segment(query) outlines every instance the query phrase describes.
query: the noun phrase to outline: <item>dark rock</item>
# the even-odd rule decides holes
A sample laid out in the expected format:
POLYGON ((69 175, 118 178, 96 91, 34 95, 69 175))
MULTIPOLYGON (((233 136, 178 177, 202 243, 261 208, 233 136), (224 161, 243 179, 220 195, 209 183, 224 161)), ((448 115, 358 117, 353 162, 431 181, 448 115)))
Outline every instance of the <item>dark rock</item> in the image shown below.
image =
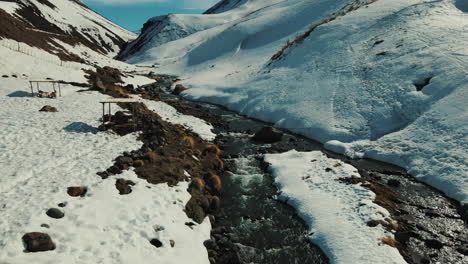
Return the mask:
POLYGON ((434 239, 430 239, 425 241, 425 245, 431 248, 437 249, 441 249, 444 246, 442 242, 439 241, 434 239))
POLYGON ((367 226, 371 227, 375 227, 379 225, 380 223, 380 221, 378 220, 371 220, 367 222, 367 226))
POLYGON ((10 76, 6 75, 2 75, 3 78, 8 78, 10 76))
POLYGON ((59 209, 55 208, 50 208, 52 209, 47 210, 46 214, 50 217, 52 218, 59 219, 64 217, 64 213, 59 209))
POLYGON ((388 183, 389 186, 395 187, 399 187, 400 185, 400 181, 395 179, 389 179, 387 183, 388 183))
POLYGON ((22 239, 25 245, 27 251, 32 252, 37 252, 53 250, 57 247, 56 246, 54 242, 53 242, 51 238, 48 234, 36 232, 31 232, 33 233, 28 233, 23 236, 22 239))
POLYGON ((221 202, 219 197, 215 196, 214 195, 211 199, 209 209, 209 211, 215 213, 219 211, 221 207, 221 202))
POLYGON ((87 191, 87 187, 79 186, 72 186, 74 187, 69 187, 67 188, 67 192, 70 196, 75 197, 81 196, 82 197, 86 195, 87 191))
POLYGON ((16 75, 12 75, 12 77, 17 78, 19 77, 16 75))
POLYGON ((132 116, 128 115, 121 111, 117 111, 112 117, 112 121, 116 123, 117 124, 123 124, 128 123, 132 116))
POLYGON ((175 241, 174 240, 170 240, 170 244, 172 248, 175 246, 175 241))
POLYGON ((156 239, 152 239, 150 242, 151 244, 157 248, 159 248, 163 246, 162 242, 159 240, 155 238, 156 239))
POLYGON ((468 246, 465 246, 457 248, 457 250, 459 253, 465 255, 463 256, 468 256, 468 246))
POLYGON ((137 168, 140 167, 144 166, 144 161, 142 160, 136 160, 133 162, 133 166, 137 168))
POLYGON ((133 159, 131 157, 127 156, 121 156, 116 159, 116 161, 117 163, 130 165, 130 167, 133 163, 133 159))
POLYGON ((383 56, 387 54, 387 52, 379 52, 381 53, 377 53, 376 56, 383 56))
POLYGON ((58 206, 62 208, 67 206, 68 203, 66 202, 61 202, 63 203, 59 203, 58 206))
POLYGON ((51 227, 47 224, 41 224, 41 227, 45 228, 49 228, 51 227))
POLYGON ((215 249, 217 248, 217 244, 215 240, 209 239, 210 240, 205 240, 203 244, 204 244, 204 246, 208 249, 215 249))
POLYGON ((395 239, 399 242, 403 244, 406 244, 410 239, 412 237, 418 238, 419 236, 419 235, 411 231, 405 232, 401 232, 397 231, 395 234, 395 239))
POLYGON ((375 46, 380 44, 384 42, 384 40, 379 40, 375 42, 374 45, 375 46))
POLYGON ((132 191, 131 185, 132 186, 136 184, 132 181, 123 179, 117 179, 115 186, 119 190, 119 194, 122 195, 130 194, 132 191))
POLYGON ((183 91, 187 90, 187 88, 180 84, 177 84, 175 87, 175 88, 173 92, 174 95, 180 95, 183 91))
POLYGON ((47 105, 43 107, 38 111, 43 112, 58 112, 58 110, 56 108, 49 105, 47 105))
POLYGON ((193 225, 194 227, 196 224, 192 222, 186 222, 185 225, 193 229, 193 225))
POLYGON ((264 127, 254 135, 253 139, 256 141, 266 143, 273 143, 281 141, 282 138, 284 133, 281 131, 275 128, 267 126, 268 127, 264 127))
POLYGON ((110 176, 108 172, 106 171, 102 171, 104 172, 99 172, 96 174, 102 178, 102 179, 106 179, 110 176))
POLYGON ((118 167, 114 165, 107 169, 107 173, 108 172, 111 174, 119 174, 123 171, 122 170, 118 168, 118 167))

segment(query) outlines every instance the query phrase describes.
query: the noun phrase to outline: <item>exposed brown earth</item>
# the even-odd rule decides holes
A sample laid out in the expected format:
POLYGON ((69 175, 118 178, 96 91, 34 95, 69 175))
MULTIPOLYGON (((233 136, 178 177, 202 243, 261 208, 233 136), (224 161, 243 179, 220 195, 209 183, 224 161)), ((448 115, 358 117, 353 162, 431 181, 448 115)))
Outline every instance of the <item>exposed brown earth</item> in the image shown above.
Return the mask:
MULTIPOLYGON (((116 130, 121 136, 138 130, 142 132, 140 138, 143 142, 143 146, 140 150, 132 152, 117 158, 115 164, 105 172, 97 173, 104 178, 117 174, 131 166, 135 166, 135 171, 139 178, 144 179, 153 184, 166 183, 170 185, 175 185, 181 181, 192 181, 188 190, 192 196, 186 206, 186 214, 200 224, 208 214, 218 211, 220 205, 218 196, 221 191, 221 181, 217 174, 223 170, 224 164, 221 158, 221 151, 218 147, 203 140, 197 135, 181 126, 172 124, 161 119, 159 115, 151 111, 142 102, 132 106, 127 104, 118 104, 123 108, 132 110, 136 115, 125 119, 122 114, 117 113, 109 119, 112 121, 100 129, 116 130), (121 125, 126 125, 131 129, 125 130, 119 130, 121 125)), ((106 68, 98 68, 96 72, 88 71, 88 78, 92 87, 103 93, 117 97, 128 97, 128 93, 136 93, 134 89, 121 87, 117 84, 121 82, 121 74, 116 69, 106 68)), ((154 98, 147 94, 146 98, 154 98)))
MULTIPOLYGON (((11 2, 16 2, 20 7, 14 16, 0 9, 0 38, 10 39, 27 44, 57 55, 62 61, 73 61, 83 63, 86 61, 77 55, 61 47, 54 39, 57 39, 72 46, 81 44, 99 53, 106 54, 112 51, 110 44, 105 42, 100 36, 96 37, 91 36, 83 30, 81 31, 72 26, 68 32, 65 31, 51 23, 42 16, 40 10, 31 2, 24 3, 16 0, 11 0, 11 2)), ((117 35, 96 22, 94 22, 108 31, 107 36, 112 39, 113 44, 122 47, 126 42, 117 35)), ((48 6, 54 10, 55 6, 47 0, 40 0, 41 3, 48 6)), ((78 3, 84 7, 83 3, 78 3)))

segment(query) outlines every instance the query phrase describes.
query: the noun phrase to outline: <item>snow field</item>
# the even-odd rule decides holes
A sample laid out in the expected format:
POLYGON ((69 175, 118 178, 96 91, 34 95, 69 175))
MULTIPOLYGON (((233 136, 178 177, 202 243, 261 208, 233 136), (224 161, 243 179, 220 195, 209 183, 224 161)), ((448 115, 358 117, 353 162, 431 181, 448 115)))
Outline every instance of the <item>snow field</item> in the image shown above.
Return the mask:
MULTIPOLYGON (((188 183, 181 183, 177 186, 151 185, 137 178, 132 170, 103 181, 95 172, 105 170, 113 164, 112 160, 123 152, 138 149, 141 145, 135 133, 122 137, 110 133, 96 133, 102 109, 98 101, 108 97, 95 92, 76 92, 76 87, 64 85, 62 89, 63 96, 56 99, 30 98, 23 91, 29 91, 28 80, 9 78, 1 80, 0 89, 1 126, 0 135, 0 162, 3 173, 0 181, 0 264, 41 263, 152 263, 157 259, 159 263, 208 263, 208 256, 202 242, 209 238, 210 224, 208 220, 190 229, 185 223, 191 221, 185 214, 183 210, 190 196, 187 191, 188 183), (26 232, 44 232, 50 234, 57 247, 54 251, 35 253, 24 253, 21 238, 26 232), (119 195, 115 185, 116 178, 130 179, 136 183, 131 194, 124 196, 119 195), (67 202, 64 219, 51 219, 45 213, 47 209, 56 207, 60 202, 67 202), (66 192, 68 186, 87 186, 89 190, 87 196, 80 198, 70 198, 66 192), (56 107, 59 113, 46 113, 37 111, 46 104, 56 107), (148 242, 155 237, 164 243, 162 248, 156 248, 148 242), (175 241, 175 248, 170 247, 170 240, 175 241), (50 228, 40 227, 46 223, 50 228)), ((114 105, 113 112, 120 110, 114 105)))
POLYGON ((265 161, 271 164, 270 169, 280 193, 279 198, 296 208, 300 217, 309 225, 309 238, 320 247, 330 259, 331 263, 357 263, 361 264, 386 263, 406 263, 397 249, 382 243, 381 239, 385 237, 393 237, 392 233, 387 232, 381 225, 374 227, 367 226, 367 222, 371 220, 382 220, 389 217, 388 211, 373 202, 375 194, 359 185, 347 184, 338 181, 339 178, 360 177, 355 168, 338 160, 328 158, 320 151, 305 152, 290 151, 282 154, 269 154, 265 156, 265 161))

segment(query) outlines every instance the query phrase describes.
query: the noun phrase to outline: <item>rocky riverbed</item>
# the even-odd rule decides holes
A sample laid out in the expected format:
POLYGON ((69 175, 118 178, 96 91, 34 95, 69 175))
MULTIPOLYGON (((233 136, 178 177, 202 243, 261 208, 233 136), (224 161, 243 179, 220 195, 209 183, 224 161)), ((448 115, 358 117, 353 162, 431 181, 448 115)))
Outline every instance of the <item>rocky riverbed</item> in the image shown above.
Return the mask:
MULTIPOLYGON (((438 190, 416 180, 403 169, 394 165, 367 159, 351 159, 324 149, 322 144, 296 134, 286 132, 281 141, 273 144, 258 144, 251 139, 255 133, 269 124, 239 115, 222 107, 202 102, 193 102, 164 92, 167 86, 157 83, 145 89, 155 92, 159 98, 176 108, 179 112, 201 118, 214 125, 217 135, 216 143, 221 147, 226 164, 226 168, 222 178, 225 187, 221 196, 222 211, 215 218, 212 240, 207 246, 217 263, 303 263, 298 260, 309 259, 311 263, 322 263, 328 261, 316 247, 305 241, 305 229, 291 208, 274 199, 276 191, 262 158, 264 153, 279 153, 294 149, 300 151, 320 150, 328 156, 338 159, 357 167, 363 179, 347 181, 347 184, 362 184, 377 194, 376 203, 388 209, 398 224, 385 227, 395 233, 395 241, 386 242, 398 248, 408 263, 466 263, 468 238, 466 211, 458 202, 448 198, 438 190), (235 252, 236 262, 230 262, 222 257, 227 252, 235 252), (276 261, 284 257, 282 262, 276 261)), ((368 223, 369 227, 383 223, 368 223)))
MULTIPOLYGON (((467 259, 468 236, 465 209, 457 202, 446 197, 440 192, 416 180, 399 167, 376 161, 365 159, 353 160, 325 149, 320 143, 296 134, 285 132, 279 142, 265 144, 252 139, 255 133, 270 125, 266 123, 239 115, 222 107, 206 103, 189 101, 170 93, 169 87, 178 79, 171 76, 157 76, 153 84, 129 89, 145 98, 164 101, 184 114, 194 116, 205 120, 213 125, 217 136, 214 143, 221 148, 224 167, 215 168, 221 179, 224 189, 208 193, 208 201, 214 196, 220 198, 221 210, 210 210, 210 205, 197 211, 203 210, 211 219, 213 226, 211 239, 205 242, 212 263, 328 263, 328 259, 320 248, 308 241, 305 225, 292 208, 276 199, 277 191, 268 170, 268 165, 263 160, 263 153, 280 153, 294 149, 300 151, 318 150, 333 158, 339 159, 356 167, 363 178, 358 179, 347 179, 343 184, 360 184, 376 193, 376 203, 386 208, 397 223, 369 222, 369 226, 381 225, 395 234, 395 240, 382 242, 398 248, 408 263, 464 263, 467 259)), ((203 199, 198 199, 195 191, 193 204, 188 204, 188 214, 195 218, 197 217, 190 208, 203 207, 203 199)), ((146 144, 158 144, 148 137, 146 144)), ((184 137, 183 132, 179 136, 184 137)))

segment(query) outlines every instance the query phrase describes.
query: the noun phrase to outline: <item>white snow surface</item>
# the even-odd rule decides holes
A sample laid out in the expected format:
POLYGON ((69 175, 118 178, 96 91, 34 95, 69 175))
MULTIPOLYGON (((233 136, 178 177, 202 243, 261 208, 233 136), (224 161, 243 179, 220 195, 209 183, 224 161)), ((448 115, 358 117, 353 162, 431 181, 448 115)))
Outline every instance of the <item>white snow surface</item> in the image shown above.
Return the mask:
MULTIPOLYGON (((166 184, 152 185, 138 178, 133 171, 127 171, 120 175, 103 180, 95 173, 104 170, 113 164, 112 160, 125 151, 131 151, 142 146, 135 133, 123 137, 110 133, 97 133, 96 127, 100 124, 101 108, 99 101, 107 97, 96 92, 76 92, 78 88, 66 85, 62 87, 63 96, 56 99, 29 98, 27 78, 11 78, 4 78, 0 84, 0 115, 1 119, 0 140, 0 156, 2 171, 0 181, 0 264, 43 263, 154 263, 155 258, 160 263, 208 263, 208 255, 202 242, 210 237, 210 224, 208 220, 191 228, 184 224, 191 221, 183 210, 191 195, 186 190, 189 183, 183 182, 172 188, 166 184), (57 246, 57 250, 38 253, 25 253, 21 238, 26 232, 44 232, 49 234, 57 246), (136 183, 129 195, 119 195, 114 183, 117 178, 130 179, 136 183), (45 214, 47 209, 55 207, 62 202, 67 202, 64 219, 52 219, 45 214), (68 186, 86 186, 90 189, 85 197, 73 198, 66 193, 68 186), (37 111, 46 104, 56 107, 59 113, 46 113, 37 111), (154 238, 159 239, 164 245, 157 249, 148 242, 154 238), (170 240, 175 241, 175 247, 171 247, 170 240), (50 228, 40 227, 46 223, 50 228)), ((52 88, 42 84, 41 89, 46 90, 52 88)), ((120 110, 114 106, 114 111, 120 110)))
POLYGON ((320 151, 308 152, 298 152, 294 150, 283 154, 269 154, 265 156, 265 161, 271 164, 270 169, 280 192, 279 198, 296 208, 300 217, 309 225, 309 238, 321 248, 329 258, 331 263, 354 263, 365 264, 406 263, 397 249, 382 243, 381 238, 394 236, 386 230, 380 225, 370 228, 366 223, 370 220, 389 220, 389 213, 383 208, 373 203, 376 194, 358 185, 346 184, 338 181, 339 178, 360 177, 355 168, 338 160, 328 158, 320 151), (331 167, 332 171, 326 172, 327 168, 331 167))
MULTIPOLYGON (((295 0, 270 2, 252 1, 215 16, 244 14, 237 19, 152 48, 145 47, 140 53, 128 59, 130 63, 160 64, 160 72, 179 75, 190 89, 183 94, 190 98, 222 104, 243 114, 272 122, 278 127, 287 128, 325 143, 331 141, 327 146, 353 157, 368 157, 394 163, 407 169, 412 175, 444 191, 447 195, 468 204, 468 103, 468 71, 468 8, 465 0, 379 0, 375 1, 333 0, 295 0), (278 61, 269 60, 286 44, 315 24, 321 24, 304 40, 287 49, 278 61), (416 91, 416 85, 429 78, 431 82, 420 91, 416 91), (337 17, 332 21, 326 22, 329 17, 337 17), (337 16, 340 12, 346 15, 337 16)), ((200 21, 209 20, 211 15, 200 15, 200 21)))

